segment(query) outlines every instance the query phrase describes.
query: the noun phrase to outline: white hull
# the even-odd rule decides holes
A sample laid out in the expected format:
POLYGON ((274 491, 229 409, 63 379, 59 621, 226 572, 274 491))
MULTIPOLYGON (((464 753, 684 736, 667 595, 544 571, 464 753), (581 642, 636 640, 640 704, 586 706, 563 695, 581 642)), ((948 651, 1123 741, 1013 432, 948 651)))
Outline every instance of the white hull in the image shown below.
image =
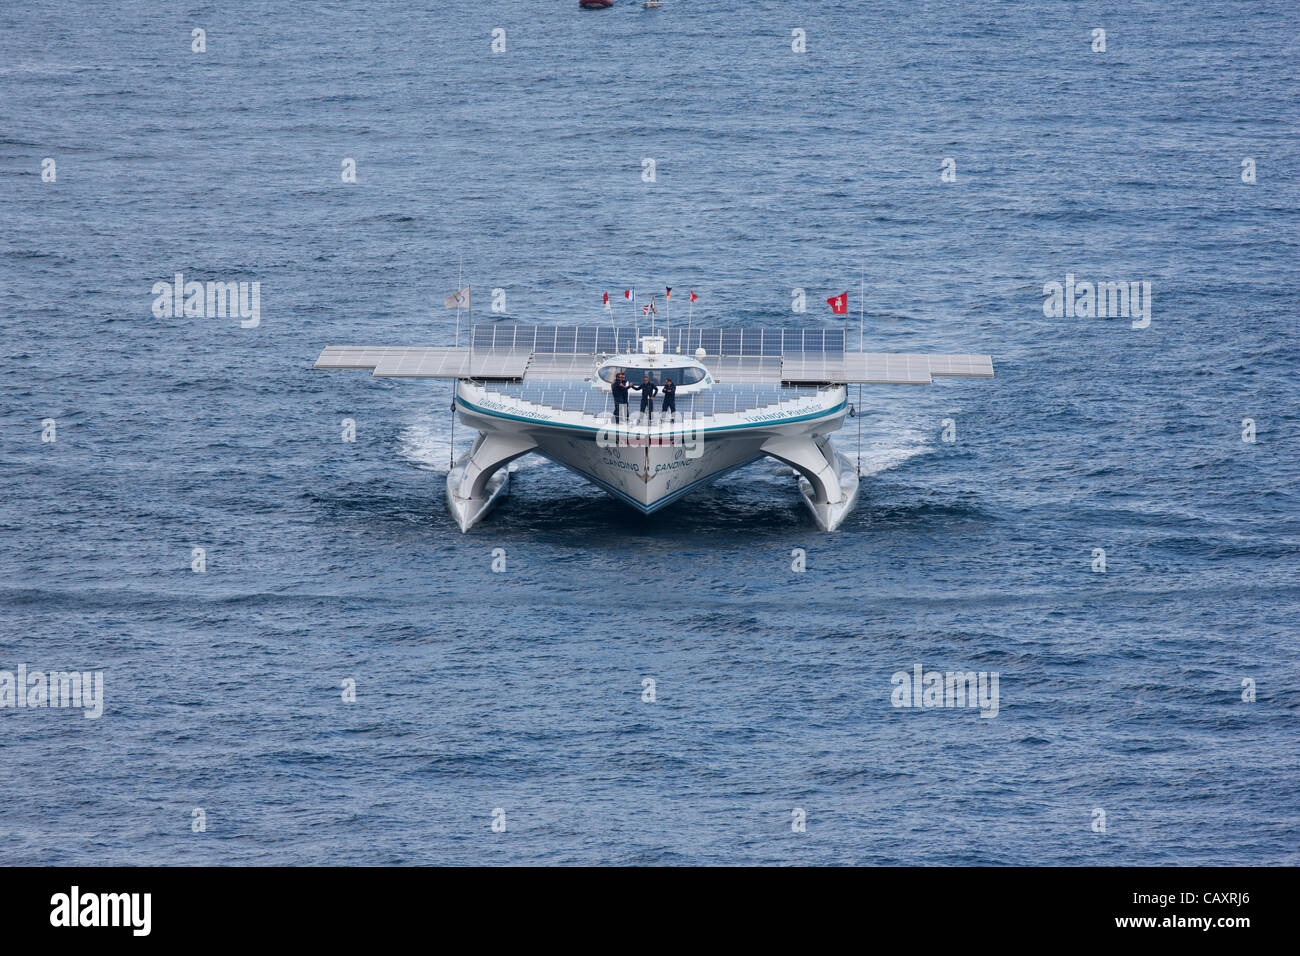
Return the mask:
POLYGON ((839 389, 779 413, 741 413, 698 421, 615 426, 606 420, 507 401, 473 383, 461 382, 457 389, 457 411, 463 422, 481 433, 472 451, 458 461, 448 477, 448 503, 463 532, 479 521, 505 490, 505 483, 496 483, 509 461, 531 451, 564 466, 643 514, 651 514, 736 469, 768 455, 788 463, 800 474, 799 489, 820 528, 833 531, 857 501, 858 479, 851 465, 831 446, 828 435, 841 426, 846 413, 845 392, 839 389))
POLYGON ((508 493, 511 470, 509 466, 501 468, 489 478, 482 494, 476 498, 462 498, 457 493, 465 476, 466 467, 473 454, 473 449, 455 462, 448 474, 446 485, 448 508, 461 530, 465 532, 488 514, 498 501, 508 493))

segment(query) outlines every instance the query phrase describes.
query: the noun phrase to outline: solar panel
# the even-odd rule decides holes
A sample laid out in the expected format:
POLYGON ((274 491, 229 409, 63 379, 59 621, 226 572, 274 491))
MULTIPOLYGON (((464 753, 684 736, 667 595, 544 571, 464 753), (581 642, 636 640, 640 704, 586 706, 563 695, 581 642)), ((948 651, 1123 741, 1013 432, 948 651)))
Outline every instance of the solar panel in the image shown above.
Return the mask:
POLYGON ((784 353, 781 358, 781 378, 786 381, 825 382, 835 382, 842 381, 844 376, 844 365, 846 358, 845 354, 815 351, 784 353))
POLYGON ((505 324, 476 324, 472 329, 471 346, 473 350, 500 349, 533 352, 536 348, 536 341, 540 332, 548 330, 551 334, 551 341, 554 342, 554 327, 505 324))
POLYGON ((849 353, 843 356, 844 373, 843 382, 867 384, 931 384, 929 357, 925 355, 900 353, 849 353))
POLYGON ((483 351, 476 351, 472 354, 467 373, 468 377, 481 378, 519 378, 523 376, 532 354, 530 350, 498 349, 483 351))
POLYGON ((716 381, 722 383, 758 382, 779 383, 782 379, 782 364, 779 356, 716 356, 708 355, 702 362, 716 381))
POLYGON ((400 377, 457 378, 465 375, 470 361, 470 355, 467 350, 457 349, 411 347, 403 349, 394 349, 387 354, 375 365, 373 374, 377 377, 400 377))
POLYGON ((438 347, 366 347, 334 346, 323 349, 314 367, 320 369, 374 369, 376 374, 392 374, 379 372, 379 368, 401 369, 403 374, 412 374, 421 377, 439 377, 454 378, 462 376, 470 358, 470 351, 466 349, 438 347))
MULTIPOLYGON (((743 356, 776 356, 792 352, 842 352, 844 347, 844 329, 700 328, 677 327, 666 329, 656 325, 655 333, 666 338, 665 348, 668 353, 692 355, 700 347, 709 355, 743 356)), ((475 324, 471 339, 473 349, 500 348, 535 351, 540 353, 613 354, 636 351, 639 347, 638 336, 650 335, 650 324, 629 327, 520 325, 509 323, 475 324)))
POLYGON ((994 377, 991 357, 986 355, 962 354, 936 354, 927 356, 931 374, 937 376, 988 378, 994 377))
POLYGON ((597 354, 534 352, 524 377, 531 380, 544 379, 583 379, 592 377, 601 360, 597 354))

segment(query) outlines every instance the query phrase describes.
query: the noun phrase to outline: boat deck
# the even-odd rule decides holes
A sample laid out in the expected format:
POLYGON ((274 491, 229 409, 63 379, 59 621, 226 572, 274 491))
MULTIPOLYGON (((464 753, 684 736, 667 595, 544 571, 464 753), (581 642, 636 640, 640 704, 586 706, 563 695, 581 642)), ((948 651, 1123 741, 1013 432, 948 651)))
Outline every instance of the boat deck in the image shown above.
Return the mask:
MULTIPOLYGON (((718 383, 704 391, 684 394, 680 391, 675 402, 678 416, 708 417, 779 408, 785 410, 796 404, 818 399, 819 390, 812 387, 792 387, 760 383, 718 383)), ((609 387, 595 388, 590 383, 534 382, 525 381, 521 383, 493 383, 483 386, 488 395, 515 399, 563 412, 571 412, 599 417, 613 414, 613 398, 609 387)), ((629 407, 634 414, 640 405, 640 394, 634 390, 629 396, 629 407)), ((653 399, 656 416, 662 408, 662 392, 653 399)))

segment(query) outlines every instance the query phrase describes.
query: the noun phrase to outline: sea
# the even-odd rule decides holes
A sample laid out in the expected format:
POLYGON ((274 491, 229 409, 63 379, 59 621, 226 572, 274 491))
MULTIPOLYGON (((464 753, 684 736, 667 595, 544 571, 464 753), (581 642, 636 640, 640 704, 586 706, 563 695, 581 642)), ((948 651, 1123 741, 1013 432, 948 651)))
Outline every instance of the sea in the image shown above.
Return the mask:
POLYGON ((0 7, 0 755, 0 865, 153 865, 1117 865, 1300 864, 1300 393, 1297 6, 1260 3, 679 0, 581 11, 573 0, 163 3, 12 0, 0 7), (467 534, 447 514, 444 473, 475 435, 452 417, 449 383, 312 370, 323 346, 465 344, 471 323, 636 324, 652 294, 667 326, 842 329, 856 350, 990 354, 996 378, 862 388, 836 445, 863 470, 859 505, 834 534, 817 531, 787 466, 759 461, 647 518, 547 460, 520 458, 507 499, 467 534), (101 712, 24 695, 18 671, 102 675, 101 712), (248 283, 247 314, 176 313, 162 291, 182 282, 248 283), (951 674, 983 675, 994 707, 923 692, 951 674), (1131 290, 1130 313, 1084 300, 1097 283, 1131 290), (443 305, 462 284, 472 287, 470 315, 443 305), (825 303, 848 291, 848 315, 825 303))

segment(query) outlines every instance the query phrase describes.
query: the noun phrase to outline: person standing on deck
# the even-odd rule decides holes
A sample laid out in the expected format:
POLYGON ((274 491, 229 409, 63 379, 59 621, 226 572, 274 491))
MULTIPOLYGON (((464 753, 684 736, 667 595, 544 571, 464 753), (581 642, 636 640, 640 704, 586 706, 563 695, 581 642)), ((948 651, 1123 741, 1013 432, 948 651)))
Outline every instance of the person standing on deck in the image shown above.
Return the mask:
POLYGON ((653 415, 654 398, 658 391, 658 386, 654 384, 647 373, 641 385, 631 385, 630 388, 635 389, 641 392, 641 400, 640 409, 641 415, 647 417, 647 421, 652 421, 653 415))
POLYGON ((616 424, 620 422, 620 404, 623 408, 623 413, 627 414, 629 384, 625 381, 625 373, 619 371, 615 377, 611 386, 614 404, 614 412, 613 419, 616 424))
POLYGON ((663 416, 675 415, 675 393, 676 387, 670 378, 665 378, 664 384, 662 388, 663 395, 661 412, 663 416))

